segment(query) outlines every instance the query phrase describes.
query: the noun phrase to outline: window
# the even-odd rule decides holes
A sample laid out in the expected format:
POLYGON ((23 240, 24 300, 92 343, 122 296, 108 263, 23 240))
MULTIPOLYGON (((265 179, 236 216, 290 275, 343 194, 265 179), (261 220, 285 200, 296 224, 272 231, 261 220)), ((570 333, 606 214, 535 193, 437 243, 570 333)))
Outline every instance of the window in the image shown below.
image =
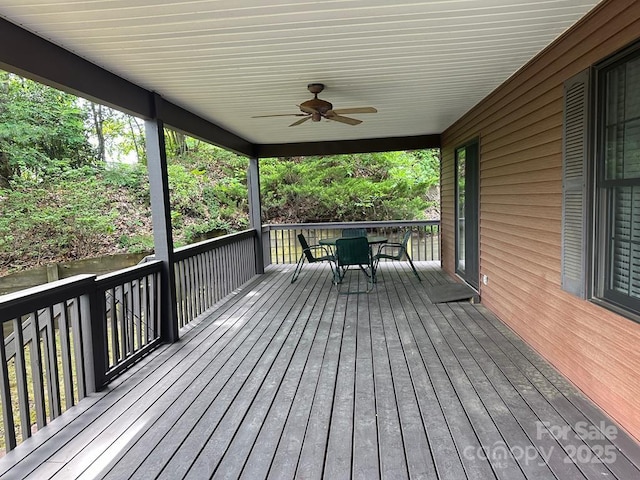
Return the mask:
POLYGON ((582 298, 588 298, 640 322, 640 43, 637 44, 566 81, 564 92, 562 263, 561 272, 563 289, 582 298))
POLYGON ((595 171, 596 179, 595 226, 596 230, 595 255, 596 262, 594 295, 618 306, 640 314, 640 52, 637 51, 597 70, 597 100, 598 104, 596 160, 595 171))

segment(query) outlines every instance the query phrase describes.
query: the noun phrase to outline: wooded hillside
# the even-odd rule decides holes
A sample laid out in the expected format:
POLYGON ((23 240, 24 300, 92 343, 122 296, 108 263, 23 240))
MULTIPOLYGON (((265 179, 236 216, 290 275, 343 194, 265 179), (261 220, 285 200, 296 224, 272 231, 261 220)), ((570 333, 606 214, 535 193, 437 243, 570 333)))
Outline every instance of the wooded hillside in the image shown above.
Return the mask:
MULTIPOLYGON (((0 72, 0 275, 49 263, 116 253, 150 252, 153 244, 142 124, 140 120, 4 72, 0 72)), ((439 157, 435 150, 357 155, 260 160, 264 220, 272 223, 295 222, 438 218, 439 157)), ((247 159, 167 129, 166 134, 174 241, 177 246, 194 242, 211 235, 242 230, 248 226, 246 178, 247 159)))

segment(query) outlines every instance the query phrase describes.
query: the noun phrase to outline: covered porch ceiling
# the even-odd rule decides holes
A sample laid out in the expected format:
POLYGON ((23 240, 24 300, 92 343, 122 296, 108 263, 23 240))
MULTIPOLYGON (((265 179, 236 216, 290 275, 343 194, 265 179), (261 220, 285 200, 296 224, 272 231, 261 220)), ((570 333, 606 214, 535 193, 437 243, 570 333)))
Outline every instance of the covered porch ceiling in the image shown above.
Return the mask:
POLYGON ((333 0, 311 1, 273 0, 135 0, 0 0, 0 68, 28 76, 145 117, 159 117, 169 125, 245 155, 261 157, 438 147, 441 133, 597 4, 597 0, 407 0, 400 3, 378 0, 333 0), (329 120, 288 126, 301 117, 252 118, 260 115, 300 113, 297 105, 312 98, 306 86, 314 81, 327 85, 319 97, 332 103, 335 109, 375 106, 379 113, 347 114, 364 122, 355 126, 329 120))

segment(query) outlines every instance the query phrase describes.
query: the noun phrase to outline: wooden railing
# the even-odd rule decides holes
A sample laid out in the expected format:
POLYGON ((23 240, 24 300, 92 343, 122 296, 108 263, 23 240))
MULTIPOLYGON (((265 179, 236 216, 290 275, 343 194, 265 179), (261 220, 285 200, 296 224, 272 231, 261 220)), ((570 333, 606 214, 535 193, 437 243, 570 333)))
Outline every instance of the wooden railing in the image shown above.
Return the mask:
POLYGON ((224 236, 176 249, 174 256, 178 324, 180 328, 184 327, 224 297, 249 280, 256 274, 256 256, 255 229, 224 236))
POLYGON ((0 394, 4 447, 8 451, 15 447, 19 440, 23 441, 90 393, 101 387, 159 343, 159 309, 161 262, 151 262, 98 277, 94 275, 80 275, 0 297, 0 317, 3 326, 0 336, 0 394))
POLYGON ((91 319, 90 296, 95 289, 95 275, 82 275, 0 297, 0 314, 3 327, 0 334, 0 397, 5 447, 8 452, 17 445, 17 431, 23 441, 30 437, 33 431, 41 428, 95 389, 95 381, 91 359, 91 319))
MULTIPOLYGON (((0 334, 0 402, 5 449, 9 451, 90 393, 99 389, 161 342, 162 262, 150 260, 139 265, 102 276, 80 275, 0 297, 0 322, 3 328, 0 334)), ((257 271, 256 230, 248 230, 177 249, 174 253, 177 322, 179 327, 184 327, 254 276, 257 271)), ((268 225, 263 228, 263 254, 266 263, 295 262, 300 254, 296 234, 304 233, 312 244, 325 237, 339 236, 342 228, 361 227, 373 234, 386 235, 391 241, 400 239, 403 229, 412 228, 411 252, 415 260, 439 259, 439 222, 419 222, 368 222, 320 224, 268 225)))
MULTIPOLYGON (((3 328, 0 332, 0 409, 3 430, 0 434, 0 444, 4 439, 4 449, 9 451, 90 393, 101 388, 161 342, 161 288, 162 262, 149 260, 142 264, 102 276, 80 275, 0 297, 0 319, 3 328)), ((182 328, 256 274, 256 233, 254 229, 177 249, 174 255, 178 323, 182 328)))
POLYGON ((98 388, 107 383, 152 349, 156 347, 160 340, 160 306, 161 262, 154 261, 101 276, 96 279, 96 291, 97 299, 94 316, 101 320, 94 323, 93 344, 95 368, 98 388))
POLYGON ((414 261, 431 260, 440 260, 440 220, 424 221, 394 221, 331 223, 272 224, 263 225, 263 255, 266 263, 296 263, 301 253, 301 248, 297 237, 300 233, 304 234, 309 244, 317 244, 320 239, 341 236, 342 229, 351 228, 365 228, 368 234, 387 236, 391 242, 400 242, 406 229, 411 229, 412 235, 408 245, 409 253, 414 261))

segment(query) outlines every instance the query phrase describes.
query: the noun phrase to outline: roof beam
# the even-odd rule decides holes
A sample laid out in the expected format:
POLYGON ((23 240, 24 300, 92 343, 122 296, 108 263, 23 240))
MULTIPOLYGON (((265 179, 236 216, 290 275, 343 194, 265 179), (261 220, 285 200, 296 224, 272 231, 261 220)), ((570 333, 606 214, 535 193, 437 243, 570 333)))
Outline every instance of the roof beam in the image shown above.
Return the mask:
POLYGON ((286 157, 299 156, 326 155, 394 151, 415 150, 441 147, 441 138, 440 134, 427 135, 404 137, 397 137, 321 142, 290 143, 284 144, 270 144, 256 145, 256 153, 259 158, 286 157))

